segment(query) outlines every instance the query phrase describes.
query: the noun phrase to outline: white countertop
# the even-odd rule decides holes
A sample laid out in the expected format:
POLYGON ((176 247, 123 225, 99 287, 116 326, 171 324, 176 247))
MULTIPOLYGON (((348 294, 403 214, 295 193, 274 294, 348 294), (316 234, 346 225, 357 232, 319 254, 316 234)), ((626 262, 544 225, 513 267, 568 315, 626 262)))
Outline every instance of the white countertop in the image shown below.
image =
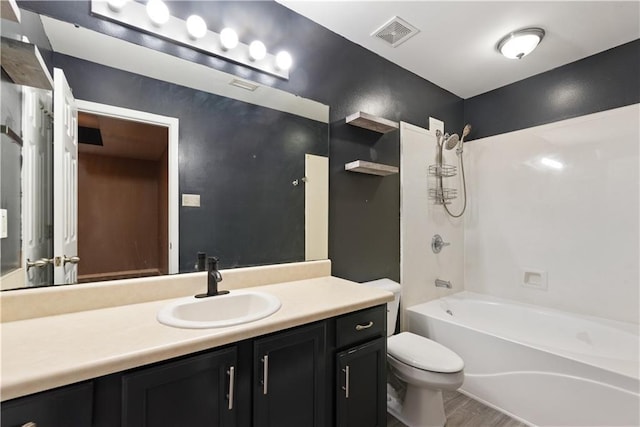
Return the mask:
POLYGON ((272 294, 280 299, 282 306, 276 313, 264 319, 242 325, 213 329, 181 329, 163 325, 156 320, 156 312, 170 300, 160 300, 1 323, 2 345, 0 396, 2 401, 176 357, 266 334, 385 303, 394 299, 391 293, 330 276, 322 277, 254 287, 251 289, 272 294))

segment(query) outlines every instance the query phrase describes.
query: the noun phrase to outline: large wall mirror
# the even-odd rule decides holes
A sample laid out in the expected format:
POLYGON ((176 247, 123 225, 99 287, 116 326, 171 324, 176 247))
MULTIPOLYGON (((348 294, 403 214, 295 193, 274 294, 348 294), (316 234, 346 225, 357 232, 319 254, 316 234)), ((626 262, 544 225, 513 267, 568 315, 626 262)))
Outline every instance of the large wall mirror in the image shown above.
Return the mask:
POLYGON ((2 134, 2 209, 8 210, 8 238, 2 238, 2 289, 178 273, 195 271, 198 252, 219 256, 222 269, 327 258, 328 148, 328 106, 266 86, 246 87, 249 82, 211 68, 65 22, 25 11, 22 19, 37 20, 51 45, 53 65, 64 77, 76 102, 77 114, 66 117, 67 104, 56 105, 57 87, 53 92, 17 86, 2 72, 2 122, 20 133, 23 147, 2 134), (63 116, 77 145, 77 159, 70 155, 71 170, 55 159, 54 121, 63 116), (77 253, 55 253, 55 238, 68 239, 70 231, 77 230, 77 253), (63 195, 75 189, 57 183, 77 178, 77 200, 63 195), (73 267, 76 277, 68 278, 73 267))

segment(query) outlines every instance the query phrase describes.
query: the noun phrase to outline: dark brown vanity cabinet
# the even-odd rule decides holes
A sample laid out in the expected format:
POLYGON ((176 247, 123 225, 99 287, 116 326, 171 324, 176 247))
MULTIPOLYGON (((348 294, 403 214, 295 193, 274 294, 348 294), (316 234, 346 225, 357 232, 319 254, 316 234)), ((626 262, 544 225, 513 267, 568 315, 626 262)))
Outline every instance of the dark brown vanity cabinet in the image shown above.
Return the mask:
POLYGON ((25 426, 34 427, 91 427, 93 415, 93 383, 89 381, 59 388, 3 402, 0 406, 1 422, 1 427, 21 427, 25 426))
POLYGON ((337 345, 335 357, 335 403, 336 427, 386 427, 386 306, 379 306, 342 316, 336 319, 336 341, 337 345))
POLYGON ((325 400, 325 387, 328 386, 326 376, 326 321, 308 325, 254 340, 253 427, 318 427, 327 425, 327 418, 325 400))
POLYGON ((231 427, 236 425, 237 389, 237 350, 236 346, 211 352, 122 374, 122 427, 163 427, 208 426, 231 427))

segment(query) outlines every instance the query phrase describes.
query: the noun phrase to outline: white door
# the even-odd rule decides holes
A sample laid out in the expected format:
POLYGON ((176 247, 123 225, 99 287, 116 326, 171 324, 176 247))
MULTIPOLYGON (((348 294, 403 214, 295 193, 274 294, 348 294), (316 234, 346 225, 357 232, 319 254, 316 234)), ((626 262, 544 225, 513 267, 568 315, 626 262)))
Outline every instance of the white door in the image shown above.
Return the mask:
POLYGON ((52 130, 51 115, 51 92, 23 86, 23 123, 22 130, 23 136, 22 199, 22 231, 23 259, 27 269, 25 276, 25 286, 38 286, 50 284, 52 279, 52 265, 49 261, 53 256, 52 249, 52 186, 51 177, 52 157, 51 136, 52 130))
POLYGON ((55 68, 54 73, 54 154, 54 206, 53 210, 54 220, 54 284, 68 284, 77 282, 77 264, 79 260, 77 252, 77 174, 78 162, 77 109, 76 103, 62 70, 55 68))

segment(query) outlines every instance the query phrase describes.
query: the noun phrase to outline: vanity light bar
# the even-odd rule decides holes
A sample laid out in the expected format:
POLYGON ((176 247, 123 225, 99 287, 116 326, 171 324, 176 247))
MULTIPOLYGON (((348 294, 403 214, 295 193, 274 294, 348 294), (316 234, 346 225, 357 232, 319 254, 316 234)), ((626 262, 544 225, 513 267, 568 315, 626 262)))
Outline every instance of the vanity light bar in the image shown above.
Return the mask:
POLYGON ((147 13, 145 4, 134 1, 127 2, 119 9, 110 6, 106 0, 91 0, 91 13, 93 14, 127 26, 195 49, 248 67, 262 72, 288 80, 290 71, 279 66, 276 56, 267 52, 262 59, 251 58, 249 45, 240 42, 233 49, 226 49, 222 46, 220 34, 208 30, 201 38, 195 38, 189 35, 185 20, 170 15, 165 23, 161 25, 152 22, 147 13))

